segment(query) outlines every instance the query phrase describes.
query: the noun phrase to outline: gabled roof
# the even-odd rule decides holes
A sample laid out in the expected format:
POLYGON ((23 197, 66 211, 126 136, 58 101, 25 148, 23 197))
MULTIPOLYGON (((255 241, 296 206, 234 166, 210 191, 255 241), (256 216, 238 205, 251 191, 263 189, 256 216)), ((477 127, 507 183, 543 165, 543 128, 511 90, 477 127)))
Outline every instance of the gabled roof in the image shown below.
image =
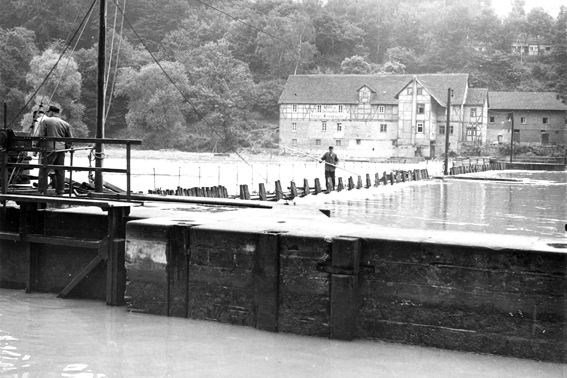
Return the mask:
POLYGON ((425 74, 421 75, 297 75, 289 76, 279 100, 279 104, 355 104, 359 103, 358 91, 362 86, 367 86, 376 91, 370 104, 399 104, 396 96, 415 77, 425 86, 427 91, 444 107, 448 88, 452 88, 454 92, 453 104, 459 104, 463 103, 468 81, 468 74, 425 74))
POLYGON ((465 105, 479 105, 479 106, 483 105, 485 100, 487 100, 488 96, 488 89, 486 88, 469 88, 467 93, 467 97, 465 103, 465 105))
POLYGON ((560 111, 567 111, 567 105, 558 100, 555 92, 489 92, 490 100, 490 109, 499 110, 537 110, 560 111))

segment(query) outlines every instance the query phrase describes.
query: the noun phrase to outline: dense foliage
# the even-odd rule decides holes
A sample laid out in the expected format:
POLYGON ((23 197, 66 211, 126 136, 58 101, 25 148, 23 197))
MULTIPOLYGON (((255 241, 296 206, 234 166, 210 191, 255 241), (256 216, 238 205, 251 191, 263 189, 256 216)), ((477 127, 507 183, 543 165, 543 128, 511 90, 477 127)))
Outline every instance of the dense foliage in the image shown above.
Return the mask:
MULTIPOLYGON (((557 91, 562 100, 567 100, 567 8, 563 7, 558 15, 549 15, 539 7, 525 13, 523 0, 515 0, 509 16, 499 18, 487 0, 254 0, 108 0, 107 45, 107 107, 106 136, 141 138, 147 148, 175 148, 193 151, 232 150, 241 147, 259 147, 269 145, 278 121, 278 98, 287 77, 294 74, 443 73, 469 73, 472 87, 485 87, 493 91, 557 91), (512 42, 528 39, 552 44, 552 54, 529 57, 511 51, 512 42), (124 20, 117 6, 126 10, 124 20)), ((8 121, 27 129, 31 113, 41 101, 61 104, 65 115, 80 133, 93 136, 96 124, 98 5, 87 18, 92 2, 87 0, 3 0, 0 16, 0 96, 9 108, 8 121), (57 61, 57 68, 45 79, 57 61), (78 27, 86 19, 86 28, 78 27)))

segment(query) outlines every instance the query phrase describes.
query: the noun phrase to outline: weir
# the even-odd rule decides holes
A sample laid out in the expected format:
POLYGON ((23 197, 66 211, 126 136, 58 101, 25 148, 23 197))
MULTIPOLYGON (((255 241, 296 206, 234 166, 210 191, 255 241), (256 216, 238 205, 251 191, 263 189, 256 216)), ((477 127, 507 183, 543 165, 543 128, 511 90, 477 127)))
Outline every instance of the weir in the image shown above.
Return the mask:
MULTIPOLYGON (((348 224, 336 221, 315 210, 269 202, 252 201, 264 207, 236 207, 226 198, 220 205, 145 201, 143 206, 132 207, 130 214, 123 218, 124 234, 125 302, 130 310, 150 314, 207 320, 253 327, 263 330, 346 340, 371 339, 564 363, 567 354, 565 332, 567 246, 554 239, 454 232, 433 233, 423 230, 408 230, 348 224)), ((3 287, 60 293, 97 255, 97 251, 79 246, 66 246, 22 240, 1 240, 0 245, 0 283, 3 287), (28 270, 31 263, 37 273, 32 287, 28 286, 28 270)), ((108 217, 95 206, 66 208, 48 208, 40 212, 46 236, 73 236, 89 239, 104 239, 108 228, 108 217)), ((114 274, 101 262, 67 293, 67 297, 106 299, 108 277, 114 274)), ((8 201, 8 219, 20 219, 21 209, 8 201)), ((7 227, 17 231, 18 226, 12 223, 7 227)))

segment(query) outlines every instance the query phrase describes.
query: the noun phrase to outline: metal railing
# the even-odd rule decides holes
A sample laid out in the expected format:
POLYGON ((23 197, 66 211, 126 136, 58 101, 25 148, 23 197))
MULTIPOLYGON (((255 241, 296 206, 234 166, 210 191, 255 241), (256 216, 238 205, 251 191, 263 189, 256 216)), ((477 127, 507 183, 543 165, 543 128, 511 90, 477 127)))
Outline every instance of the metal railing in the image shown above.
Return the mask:
POLYGON ((9 186, 8 172, 10 169, 15 170, 29 170, 38 168, 47 170, 54 169, 69 171, 69 176, 70 186, 69 195, 72 196, 72 171, 79 171, 117 173, 122 173, 126 174, 127 184, 126 192, 127 200, 130 201, 131 187, 131 147, 135 145, 142 145, 140 140, 117 139, 101 138, 71 138, 49 137, 41 137, 21 136, 15 135, 8 144, 8 148, 1 150, 2 186, 2 194, 6 194, 9 186), (126 169, 97 167, 73 166, 73 155, 75 151, 87 149, 93 149, 96 147, 84 147, 70 148, 62 150, 56 150, 56 152, 70 152, 70 165, 53 165, 44 163, 32 164, 18 161, 14 163, 8 161, 8 156, 9 152, 16 152, 27 155, 27 152, 42 153, 46 153, 46 148, 38 147, 33 147, 34 142, 62 142, 68 145, 86 144, 119 145, 126 145, 126 169))

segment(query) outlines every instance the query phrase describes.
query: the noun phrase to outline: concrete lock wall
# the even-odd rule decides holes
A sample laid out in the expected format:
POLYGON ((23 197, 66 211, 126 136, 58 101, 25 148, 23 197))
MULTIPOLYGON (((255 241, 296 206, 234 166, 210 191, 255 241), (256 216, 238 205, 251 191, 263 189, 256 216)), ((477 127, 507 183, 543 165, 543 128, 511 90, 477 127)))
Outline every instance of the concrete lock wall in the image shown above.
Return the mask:
POLYGON ((163 219, 134 220, 127 224, 126 259, 128 278, 126 297, 131 310, 152 314, 185 317, 255 327, 263 330, 346 340, 357 338, 382 340, 458 350, 560 362, 565 362, 567 353, 565 332, 567 245, 545 243, 542 239, 466 233, 440 233, 433 235, 422 230, 405 230, 347 227, 280 230, 245 224, 192 224, 163 219))

